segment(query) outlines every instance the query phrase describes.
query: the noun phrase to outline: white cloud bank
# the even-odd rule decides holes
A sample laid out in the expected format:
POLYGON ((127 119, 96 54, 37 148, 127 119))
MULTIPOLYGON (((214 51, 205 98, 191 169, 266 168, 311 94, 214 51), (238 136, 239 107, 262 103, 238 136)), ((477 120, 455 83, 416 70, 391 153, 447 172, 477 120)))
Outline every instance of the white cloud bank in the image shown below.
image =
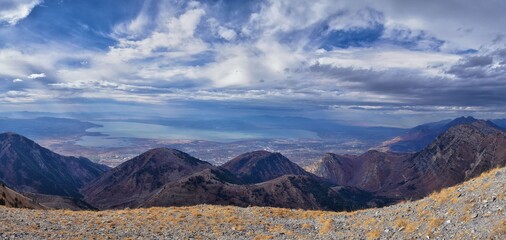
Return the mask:
MULTIPOLYGON (((390 0, 379 3, 375 1, 344 1, 324 0, 314 1, 274 0, 261 3, 243 22, 219 18, 226 13, 216 13, 203 2, 168 1, 146 1, 136 17, 117 24, 108 34, 118 42, 100 52, 83 46, 73 46, 45 45, 28 51, 20 48, 0 49, 0 67, 6 79, 25 79, 49 78, 18 84, 13 90, 25 84, 35 88, 48 88, 56 99, 74 98, 101 99, 150 103, 164 103, 174 100, 211 100, 234 101, 261 100, 273 102, 283 100, 323 106, 327 105, 374 106, 363 109, 374 110, 383 105, 424 106, 445 103, 450 107, 471 105, 467 96, 494 95, 483 99, 481 106, 492 105, 504 99, 504 84, 494 82, 503 79, 481 79, 460 76, 476 76, 479 65, 469 70, 467 66, 452 67, 465 57, 457 51, 474 50, 474 56, 504 48, 504 29, 499 19, 506 20, 502 11, 506 3, 488 2, 474 10, 472 1, 458 1, 450 0, 446 3, 430 0, 423 2, 390 0), (320 40, 331 32, 352 32, 358 29, 373 29, 378 25, 382 26, 377 41, 367 46, 333 47, 323 48, 320 40), (66 66, 59 62, 70 59, 86 59, 86 66, 66 66), (157 4, 157 15, 150 11, 150 4, 157 4), (440 8, 449 14, 432 12, 440 8), (477 84, 488 83, 482 90, 477 84)), ((29 100, 45 96, 34 93, 29 100)), ((13 101, 14 93, 3 96, 13 101)), ((498 67, 491 65, 485 73, 498 67)), ((493 56, 498 59, 502 55, 498 53, 493 56)))
POLYGON ((44 73, 35 73, 28 75, 27 78, 32 79, 45 78, 46 76, 46 74, 44 73))
POLYGON ((2 0, 0 3, 0 22, 5 22, 11 25, 15 25, 19 21, 27 17, 31 12, 34 7, 42 3, 44 0, 2 0))

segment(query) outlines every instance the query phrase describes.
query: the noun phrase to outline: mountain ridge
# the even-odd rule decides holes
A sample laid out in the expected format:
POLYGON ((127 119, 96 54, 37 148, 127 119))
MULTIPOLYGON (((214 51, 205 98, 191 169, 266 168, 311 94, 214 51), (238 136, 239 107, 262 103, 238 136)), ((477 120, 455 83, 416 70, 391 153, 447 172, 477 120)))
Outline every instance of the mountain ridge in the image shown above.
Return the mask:
POLYGON ((288 159, 280 153, 272 153, 264 150, 260 150, 242 154, 220 166, 220 168, 225 169, 234 174, 245 183, 252 184, 268 181, 285 175, 302 175, 310 177, 314 177, 313 175, 307 172, 302 168, 288 159))
MULTIPOLYGON (((421 198, 433 192, 470 179, 489 169, 506 165, 506 132, 492 122, 463 117, 446 123, 448 129, 437 137, 428 147, 414 154, 408 153, 382 152, 373 149, 360 155, 341 155, 326 153, 321 160, 303 169, 279 153, 261 150, 241 154, 221 166, 215 166, 176 149, 162 148, 151 149, 108 171, 102 172, 92 180, 73 188, 80 194, 71 196, 79 200, 82 195, 84 202, 50 197, 36 192, 30 196, 45 202, 46 206, 108 209, 113 208, 130 208, 160 206, 181 206, 199 204, 213 204, 246 206, 253 205, 312 209, 347 210, 389 204, 395 201, 421 198)), ((1 150, 0 163, 11 168, 13 164, 5 164, 13 161, 18 162, 25 160, 34 167, 27 169, 39 169, 46 170, 59 167, 75 166, 66 162, 88 163, 86 160, 58 155, 38 146, 35 142, 13 133, 0 134, 1 150), (56 166, 54 161, 58 162, 62 166, 56 166), (46 164, 37 165, 37 161, 41 162, 46 164)), ((32 188, 38 187, 28 182, 24 184, 32 188)), ((67 182, 62 177, 57 183, 67 182)))
POLYGON ((0 179, 15 190, 22 192, 30 192, 63 196, 75 197, 77 198, 81 197, 79 189, 87 183, 94 179, 109 168, 103 165, 97 164, 85 158, 68 157, 57 154, 47 149, 42 147, 33 141, 20 135, 10 132, 0 134, 0 179))
POLYGON ((496 125, 489 121, 477 120, 466 118, 462 123, 456 124, 436 138, 428 147, 421 151, 413 154, 387 152, 369 151, 362 155, 354 156, 325 155, 322 159, 305 169, 315 174, 345 186, 350 186, 374 192, 381 196, 399 199, 405 199, 420 198, 426 196, 432 192, 451 186, 470 179, 489 169, 506 165, 506 132, 496 125), (371 156, 364 158, 366 154, 379 156, 375 161, 371 156), (345 160, 340 162, 336 160, 345 160))
POLYGON ((102 208, 127 204, 134 206, 138 204, 143 199, 164 185, 169 182, 174 181, 202 170, 215 167, 208 163, 195 158, 185 153, 178 150, 166 148, 156 148, 148 151, 126 162, 125 162, 105 173, 85 187, 82 191, 85 201, 89 202, 97 207, 102 208))

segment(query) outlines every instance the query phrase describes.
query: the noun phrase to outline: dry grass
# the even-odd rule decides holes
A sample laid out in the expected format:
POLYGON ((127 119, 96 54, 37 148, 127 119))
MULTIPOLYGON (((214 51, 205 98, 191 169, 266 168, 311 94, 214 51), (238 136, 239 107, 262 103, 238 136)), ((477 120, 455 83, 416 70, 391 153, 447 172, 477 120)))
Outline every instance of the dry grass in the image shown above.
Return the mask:
POLYGON ((431 218, 428 222, 428 231, 431 232, 436 232, 437 230, 441 225, 444 221, 443 219, 439 218, 431 218))
POLYGON ((471 213, 472 213, 474 208, 475 208, 475 204, 473 203, 466 203, 466 204, 463 210, 463 214, 460 218, 460 221, 465 223, 469 222, 472 218, 471 213))
POLYGON ((289 235, 287 236, 293 235, 293 232, 286 230, 284 226, 277 224, 273 226, 268 226, 268 231, 273 234, 280 234, 289 235))
POLYGON ((380 237, 382 232, 381 229, 375 229, 371 231, 366 234, 366 238, 369 240, 373 240, 381 238, 380 237))
POLYGON ((267 240, 272 239, 275 237, 268 235, 259 235, 255 237, 254 240, 267 240))
POLYGON ((502 236, 506 237, 506 220, 502 220, 494 226, 493 231, 492 229, 493 235, 494 235, 498 237, 502 237, 502 236))
POLYGON ((301 228, 304 229, 308 229, 312 228, 312 225, 308 224, 309 223, 305 223, 303 224, 302 224, 301 228))
POLYGON ((405 227, 409 224, 408 223, 406 220, 402 219, 397 219, 399 220, 396 220, 394 224, 396 228, 400 229, 403 228, 401 229, 407 228, 405 227))
POLYGON ((375 217, 369 217, 369 218, 363 221, 364 222, 360 224, 362 225, 366 225, 364 226, 372 225, 376 225, 377 221, 375 217))
POLYGON ((447 188, 443 189, 438 192, 433 193, 430 195, 430 199, 433 199, 437 205, 438 206, 440 206, 450 201, 452 202, 456 202, 457 200, 456 187, 450 187, 452 188, 447 188))
POLYGON ((417 230, 418 230, 421 224, 419 223, 421 222, 412 222, 408 224, 407 225, 405 231, 405 232, 409 234, 413 233, 417 230))
POLYGON ((408 233, 412 233, 416 231, 419 228, 420 224, 419 222, 414 222, 404 219, 397 219, 394 223, 395 228, 400 229, 405 232, 408 233))
POLYGON ((332 219, 328 219, 324 221, 323 220, 322 225, 319 232, 321 234, 326 234, 332 230, 333 228, 334 220, 332 219))

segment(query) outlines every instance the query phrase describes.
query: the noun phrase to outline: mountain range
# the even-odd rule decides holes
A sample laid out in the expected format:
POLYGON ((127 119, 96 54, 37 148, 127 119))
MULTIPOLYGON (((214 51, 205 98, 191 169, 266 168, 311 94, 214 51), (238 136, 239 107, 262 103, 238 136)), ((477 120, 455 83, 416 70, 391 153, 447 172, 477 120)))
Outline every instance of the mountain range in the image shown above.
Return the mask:
MULTIPOLYGON (((24 137, 13 133, 0 134, 0 180, 13 191, 19 192, 33 204, 49 208, 91 209, 132 208, 160 206, 184 206, 200 204, 208 204, 246 206, 264 206, 343 211, 390 204, 397 201, 424 197, 433 192, 462 182, 492 168, 506 166, 506 132, 492 122, 467 118, 461 118, 446 123, 443 127, 423 128, 409 140, 427 141, 429 135, 420 132, 442 131, 429 145, 414 153, 405 153, 371 150, 361 155, 339 155, 327 153, 318 161, 304 169, 280 154, 266 151, 255 151, 243 154, 220 166, 216 166, 174 149, 158 148, 150 150, 112 169, 92 162, 88 159, 60 156, 24 137)), ((8 202, 13 203, 10 196, 8 202)))
POLYGON ((321 159, 305 169, 336 184, 355 187, 376 193, 377 195, 399 199, 421 198, 434 191, 460 183, 478 175, 490 169, 506 165, 506 132, 489 121, 476 120, 454 125, 436 138, 432 143, 422 150, 413 154, 407 153, 382 152, 371 150, 360 156, 328 154, 321 159))
MULTIPOLYGON (((293 163, 279 153, 272 153, 265 151, 257 151, 244 154, 237 157, 222 166, 217 167, 177 150, 164 148, 157 148, 149 151, 109 171, 87 186, 82 191, 85 201, 101 209, 130 207, 177 206, 204 204, 212 204, 246 206, 251 205, 314 209, 343 210, 357 207, 356 200, 351 200, 353 191, 331 189, 331 185, 293 163)), ((356 189, 357 195, 355 199, 360 198, 361 203, 382 205, 381 199, 377 199, 356 189)))
MULTIPOLYGON (((476 122, 479 120, 469 116, 467 117, 461 117, 454 119, 449 119, 420 125, 413 128, 409 129, 403 134, 384 142, 378 149, 385 151, 404 152, 415 152, 420 151, 426 147, 435 140, 438 136, 454 126, 476 122)), ((488 120, 488 122, 498 128, 506 129, 506 119, 495 119, 493 120, 488 120)))

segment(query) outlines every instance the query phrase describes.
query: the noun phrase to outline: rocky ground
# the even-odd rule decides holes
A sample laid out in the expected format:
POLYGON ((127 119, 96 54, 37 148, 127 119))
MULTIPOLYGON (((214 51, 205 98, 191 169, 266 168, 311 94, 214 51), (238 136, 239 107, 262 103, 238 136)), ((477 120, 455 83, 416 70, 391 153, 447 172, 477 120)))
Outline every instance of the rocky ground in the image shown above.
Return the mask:
POLYGON ((158 208, 106 211, 31 210, 0 207, 0 239, 46 239, 50 238, 75 239, 89 238, 96 239, 263 239, 506 239, 506 168, 492 171, 465 183, 439 192, 419 201, 407 202, 380 209, 370 209, 343 213, 253 207, 245 208, 202 205, 191 207, 158 208))

